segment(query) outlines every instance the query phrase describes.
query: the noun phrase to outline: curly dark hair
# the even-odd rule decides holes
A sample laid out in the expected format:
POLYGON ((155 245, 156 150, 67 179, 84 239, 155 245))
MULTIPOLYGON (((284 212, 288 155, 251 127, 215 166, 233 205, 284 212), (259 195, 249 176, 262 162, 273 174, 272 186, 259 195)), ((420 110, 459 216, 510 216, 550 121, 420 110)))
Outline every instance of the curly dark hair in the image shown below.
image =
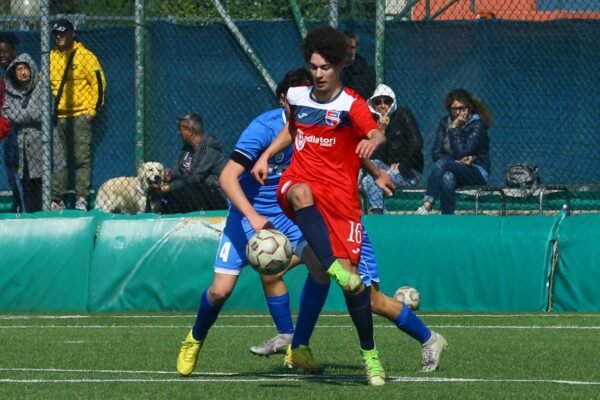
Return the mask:
POLYGON ((471 113, 478 114, 488 128, 492 127, 494 120, 491 110, 484 104, 482 100, 472 95, 466 90, 461 88, 457 88, 450 91, 446 96, 444 100, 444 106, 450 113, 450 107, 454 101, 458 101, 466 105, 471 113))
POLYGON ((299 68, 294 70, 288 71, 284 77, 279 83, 275 92, 278 100, 282 94, 285 95, 290 87, 297 86, 308 85, 312 84, 312 77, 310 73, 307 69, 303 68, 299 68))
POLYGON ((14 34, 10 33, 6 33, 2 32, 1 34, 0 32, 0 42, 7 43, 14 49, 16 49, 16 47, 19 43, 18 39, 14 34))
POLYGON ((343 32, 328 25, 322 25, 309 31, 302 44, 302 50, 305 61, 309 62, 313 53, 317 53, 330 63, 334 65, 344 64, 346 60, 348 52, 348 41, 346 36, 343 32))

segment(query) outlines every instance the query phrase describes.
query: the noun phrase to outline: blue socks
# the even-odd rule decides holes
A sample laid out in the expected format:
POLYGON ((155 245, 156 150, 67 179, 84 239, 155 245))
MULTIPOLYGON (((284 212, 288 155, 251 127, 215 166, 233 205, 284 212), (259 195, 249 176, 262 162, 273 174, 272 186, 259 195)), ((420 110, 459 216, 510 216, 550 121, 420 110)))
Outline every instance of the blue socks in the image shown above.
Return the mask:
POLYGON ((371 311, 370 296, 368 290, 366 289, 354 296, 344 293, 344 295, 349 313, 357 330, 360 342, 361 349, 366 350, 370 350, 374 349, 373 326, 372 309, 371 311))
POLYGON ((195 322, 192 328, 192 334, 195 340, 203 340, 206 338, 208 331, 212 326, 216 320, 221 310, 222 306, 215 307, 208 298, 208 287, 202 294, 199 308, 195 322))
POLYGON ((276 296, 267 296, 266 299, 270 312, 279 334, 290 334, 294 333, 293 323, 290 308, 290 300, 289 293, 285 293, 284 295, 276 296))
POLYGON ((302 345, 308 346, 310 338, 312 334, 320 313, 326 300, 330 286, 329 283, 324 285, 317 282, 309 275, 306 280, 301 296, 299 314, 297 320, 295 333, 292 342, 292 349, 295 349, 302 345))
POLYGON ((431 332, 429 329, 408 306, 403 306, 401 313, 397 316, 394 322, 398 328, 420 342, 422 344, 426 342, 431 336, 431 332))
POLYGON ((325 269, 329 268, 335 260, 329 237, 327 226, 321 214, 316 207, 313 205, 296 210, 295 214, 296 222, 300 229, 304 237, 316 255, 319 260, 323 264, 325 269))

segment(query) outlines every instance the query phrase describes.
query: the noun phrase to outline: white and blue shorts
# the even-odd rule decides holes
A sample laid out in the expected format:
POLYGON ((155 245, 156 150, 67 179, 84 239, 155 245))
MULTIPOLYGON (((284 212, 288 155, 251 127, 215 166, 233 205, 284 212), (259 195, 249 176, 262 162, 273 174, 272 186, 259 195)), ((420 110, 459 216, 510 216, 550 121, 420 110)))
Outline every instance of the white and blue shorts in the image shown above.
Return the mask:
POLYGON ((361 251, 361 254, 358 265, 358 271, 364 284, 367 286, 371 286, 372 282, 380 282, 379 274, 377 262, 374 250, 371 242, 368 236, 366 229, 363 229, 363 239, 361 251))
MULTIPOLYGON (((255 233, 253 229, 246 218, 236 209, 232 207, 228 213, 224 230, 219 245, 214 266, 216 273, 232 275, 239 275, 241 271, 248 263, 246 257, 246 247, 249 240, 255 233)), ((280 213, 266 216, 276 229, 286 235, 291 243, 295 254, 299 257, 306 246, 306 242, 299 229, 284 213, 280 213)))

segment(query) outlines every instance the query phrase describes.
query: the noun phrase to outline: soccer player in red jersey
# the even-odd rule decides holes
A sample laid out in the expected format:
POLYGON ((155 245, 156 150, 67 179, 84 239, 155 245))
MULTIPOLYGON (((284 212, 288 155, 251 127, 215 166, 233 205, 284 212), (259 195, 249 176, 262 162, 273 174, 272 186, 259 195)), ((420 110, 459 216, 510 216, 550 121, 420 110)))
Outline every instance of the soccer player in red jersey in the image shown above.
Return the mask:
POLYGON ((357 273, 357 264, 360 257, 362 238, 361 211, 358 193, 357 179, 362 160, 370 157, 378 146, 385 141, 385 137, 374 120, 364 99, 351 90, 342 86, 340 76, 348 53, 346 37, 342 32, 329 26, 321 26, 310 31, 303 42, 302 49, 304 57, 309 64, 313 80, 313 86, 292 87, 288 90, 287 99, 291 109, 289 120, 272 144, 260 157, 252 170, 252 174, 262 184, 268 174, 268 159, 294 142, 293 157, 289 168, 283 173, 277 193, 279 202, 286 214, 296 222, 307 241, 328 272, 342 287, 349 313, 358 331, 362 355, 369 385, 385 385, 385 374, 380 362, 373 338, 373 325, 369 294, 357 273))

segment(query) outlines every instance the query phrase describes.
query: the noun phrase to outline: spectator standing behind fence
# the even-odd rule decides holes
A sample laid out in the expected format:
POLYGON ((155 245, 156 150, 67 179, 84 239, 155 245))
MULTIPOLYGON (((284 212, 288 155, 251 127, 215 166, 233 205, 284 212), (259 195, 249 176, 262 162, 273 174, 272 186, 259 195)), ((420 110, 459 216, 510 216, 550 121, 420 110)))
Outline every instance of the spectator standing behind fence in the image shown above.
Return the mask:
MULTIPOLYGON (((386 85, 380 84, 367 102, 378 123, 381 130, 385 132, 386 142, 375 151, 372 160, 379 168, 386 170, 396 187, 415 187, 422 176, 424 163, 423 154, 423 140, 419 127, 413 114, 408 108, 398 107, 396 96, 392 89, 386 85)), ((370 213, 380 214, 384 213, 384 193, 375 183, 373 177, 369 174, 365 174, 361 181, 361 190, 366 194, 370 213)))
MULTIPOLYGON (((23 211, 22 198, 22 186, 17 176, 18 160, 17 139, 16 134, 12 128, 9 120, 3 117, 1 110, 0 113, 0 141, 4 141, 4 163, 6 170, 7 180, 12 193, 13 201, 12 212, 23 211)), ((18 43, 17 39, 13 34, 0 33, 0 65, 5 72, 16 56, 16 46, 18 43)), ((5 82, 3 73, 0 77, 0 110, 4 100, 4 88, 5 82)))
POLYGON ((366 100, 374 92, 376 76, 374 70, 358 52, 359 40, 358 35, 350 32, 344 32, 348 40, 349 52, 349 59, 341 74, 341 78, 343 85, 352 89, 366 100))
MULTIPOLYGON (((41 211, 43 206, 42 189, 42 180, 46 172, 50 175, 50 171, 44 171, 44 159, 43 150, 48 144, 44 140, 41 124, 42 112, 44 106, 41 94, 42 86, 39 82, 42 78, 38 73, 37 67, 33 60, 26 52, 16 57, 7 69, 5 77, 5 101, 2 107, 2 114, 10 120, 16 129, 18 148, 18 176, 23 185, 24 203, 23 211, 28 212, 41 211)), ((55 130, 53 130, 53 147, 52 151, 53 167, 52 182, 66 178, 66 166, 63 147, 55 130)), ((60 194, 56 192, 55 184, 52 184, 52 197, 54 198, 60 194)))
POLYGON ((164 183, 159 187, 164 196, 163 212, 166 214, 183 213, 202 210, 226 210, 227 206, 224 193, 218 183, 219 176, 227 160, 223 155, 220 142, 215 136, 205 133, 202 119, 198 114, 192 113, 179 117, 178 132, 183 142, 183 146, 179 158, 171 170, 167 170, 164 183))
POLYGON ((432 156, 434 163, 427 185, 423 205, 417 209, 416 214, 428 214, 432 209, 434 203, 439 197, 442 214, 453 214, 455 209, 455 188, 462 186, 487 184, 491 166, 489 154, 489 141, 487 130, 493 123, 493 116, 491 111, 479 100, 463 89, 454 89, 448 93, 444 101, 444 105, 449 114, 440 121, 432 149, 432 156))
MULTIPOLYGON (((106 82, 102 68, 95 54, 90 51, 80 42, 75 41, 75 31, 72 23, 66 19, 60 19, 54 23, 52 30, 56 40, 56 49, 50 52, 50 75, 52 91, 55 97, 57 124, 59 135, 64 146, 74 175, 76 200, 75 208, 81 210, 87 210, 87 203, 90 189, 92 165, 91 149, 92 133, 92 121, 98 111, 104 103, 106 82)), ((64 195, 68 189, 68 178, 57 183, 57 190, 64 195)), ((53 199, 52 209, 58 209, 64 207, 63 199, 53 199)))

